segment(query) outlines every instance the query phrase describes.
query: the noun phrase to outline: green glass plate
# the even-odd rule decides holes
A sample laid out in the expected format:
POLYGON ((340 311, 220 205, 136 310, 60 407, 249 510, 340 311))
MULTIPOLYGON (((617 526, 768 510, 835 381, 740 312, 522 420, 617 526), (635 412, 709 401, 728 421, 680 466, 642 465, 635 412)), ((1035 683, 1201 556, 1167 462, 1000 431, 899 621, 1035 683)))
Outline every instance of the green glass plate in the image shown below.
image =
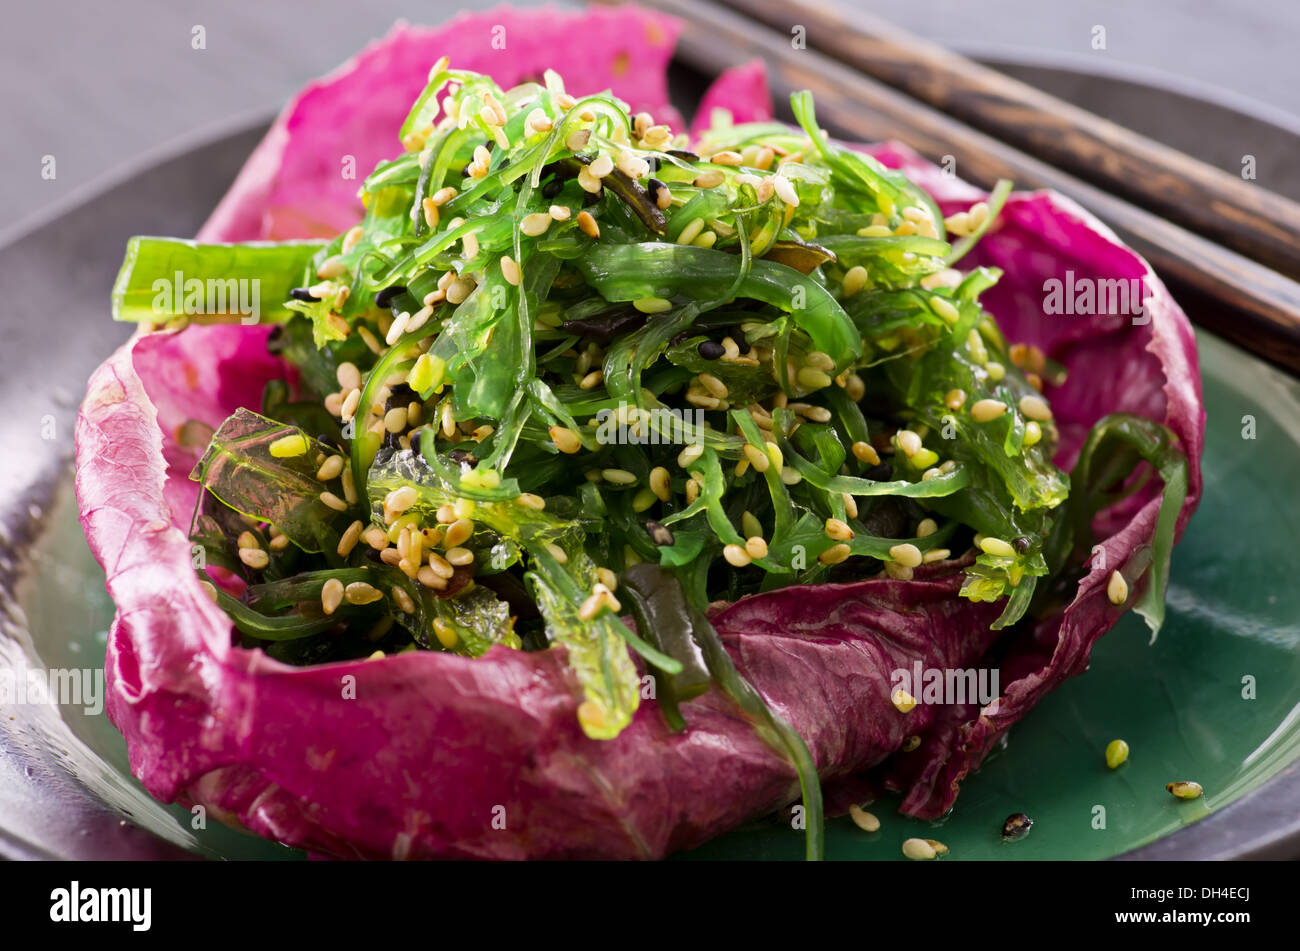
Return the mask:
MULTIPOLYGON (((830 859, 901 860, 901 842, 912 836, 942 840, 951 850, 945 859, 1098 859, 1111 857, 1167 836, 1254 790, 1300 756, 1300 588, 1288 575, 1294 563, 1292 544, 1300 535, 1300 513, 1294 505, 1293 478, 1300 464, 1300 384, 1211 335, 1199 335, 1207 413, 1204 499, 1174 557, 1166 625, 1154 646, 1141 619, 1130 614, 1098 644, 1090 672, 1065 684, 1011 731, 1006 746, 965 782, 956 807, 945 820, 931 823, 900 818, 894 801, 881 801, 871 807, 882 823, 879 832, 864 834, 846 818, 830 821, 827 838, 830 859), (1035 821, 1030 835, 1011 844, 1001 841, 1002 822, 1011 814, 1024 812, 1035 821), (1163 787, 1172 780, 1195 780, 1206 789, 1203 800, 1177 801, 1163 787), (1128 741, 1130 761, 1114 772, 1104 764, 1103 750, 1114 737, 1128 741)), ((78 667, 101 662, 113 606, 103 591, 103 576, 82 539, 69 492, 64 493, 47 523, 53 525, 33 555, 32 573, 42 584, 23 586, 18 597, 31 627, 31 648, 47 666, 78 667)), ((291 858, 301 853, 213 823, 195 831, 190 814, 180 807, 152 808, 127 769, 124 742, 106 718, 64 709, 74 751, 66 764, 102 797, 169 841, 212 858, 291 858)), ((799 859, 803 834, 773 818, 744 827, 683 857, 711 859, 799 859)))

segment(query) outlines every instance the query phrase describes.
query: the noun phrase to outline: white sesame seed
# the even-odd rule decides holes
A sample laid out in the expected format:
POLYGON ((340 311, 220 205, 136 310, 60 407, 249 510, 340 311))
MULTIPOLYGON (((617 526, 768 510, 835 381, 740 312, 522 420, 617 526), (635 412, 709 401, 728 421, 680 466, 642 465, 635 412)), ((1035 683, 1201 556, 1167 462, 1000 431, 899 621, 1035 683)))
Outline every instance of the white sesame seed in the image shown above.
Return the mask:
POLYGON ((346 502, 339 498, 331 492, 326 491, 319 494, 320 500, 328 507, 337 511, 345 511, 348 507, 346 502))
POLYGON ((393 321, 388 331, 385 336, 385 342, 390 346, 396 345, 396 343, 406 331, 411 320, 411 313, 403 311, 393 321))
POLYGON ((553 219, 548 213, 540 212, 526 215, 520 223, 520 231, 526 236, 539 236, 545 233, 553 219))
POLYGON ((785 203, 795 207, 799 206, 799 198, 793 185, 788 178, 780 174, 775 174, 769 179, 777 196, 785 203))
POLYGON ((987 422, 1002 416, 1007 410, 1006 404, 998 400, 990 399, 981 399, 971 406, 971 417, 976 422, 987 422))
POLYGON ((1110 576, 1107 587, 1107 596, 1111 603, 1117 606, 1123 605, 1127 601, 1128 595, 1128 584, 1122 573, 1115 569, 1110 576))
POLYGON ((1018 404, 1021 413, 1029 419, 1041 422, 1051 420, 1053 415, 1051 409, 1042 397, 1033 395, 1025 395, 1020 400, 1018 404))

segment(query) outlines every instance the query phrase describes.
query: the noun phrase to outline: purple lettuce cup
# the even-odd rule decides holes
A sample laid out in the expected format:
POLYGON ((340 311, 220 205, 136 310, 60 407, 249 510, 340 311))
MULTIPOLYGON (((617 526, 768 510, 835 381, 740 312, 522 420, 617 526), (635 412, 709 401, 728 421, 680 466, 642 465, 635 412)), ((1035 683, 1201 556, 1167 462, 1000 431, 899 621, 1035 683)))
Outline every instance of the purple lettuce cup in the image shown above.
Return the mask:
MULTIPOLYGON (((108 714, 126 738, 132 772, 160 800, 203 804, 221 819, 321 856, 344 858, 654 858, 698 844, 799 798, 796 773, 717 690, 682 706, 690 729, 674 735, 650 700, 616 740, 591 741, 576 724, 579 688, 558 647, 532 653, 497 647, 479 659, 423 650, 372 660, 294 668, 237 645, 230 618, 207 597, 193 569, 188 525, 198 488, 188 478, 196 453, 182 445, 177 430, 189 418, 217 425, 238 406, 258 406, 263 383, 288 371, 265 348, 267 328, 224 325, 136 335, 93 374, 77 425, 77 492, 81 521, 117 608, 107 647, 108 714)), ((806 740, 833 803, 843 803, 869 773, 872 787, 899 791, 904 814, 930 818, 944 813, 995 740, 1064 679, 1086 670, 1090 649, 1122 613, 1105 596, 1107 576, 1152 540, 1160 497, 1149 492, 1097 519, 1108 568, 1089 570, 1067 608, 1027 630, 991 631, 1000 607, 961 599, 962 560, 926 566, 910 582, 884 578, 782 590, 746 598, 713 612, 713 622, 739 670, 806 740), (923 705, 904 715, 889 701, 893 669, 978 667, 997 645, 1003 694, 985 708, 923 705), (905 757, 893 755, 915 734, 922 745, 905 757)), ((398 150, 396 131, 430 64, 441 55, 511 85, 557 64, 576 93, 607 89, 679 127, 667 99, 665 72, 678 26, 660 15, 622 7, 585 12, 504 10, 462 17, 435 31, 400 26, 329 76, 310 85, 286 108, 201 233, 206 241, 307 237, 342 231, 359 218, 355 182, 339 175, 349 155, 360 175, 398 150), (505 29, 505 50, 492 47, 497 27, 505 29), (576 34, 599 42, 566 43, 576 34)), ((1063 433, 1058 463, 1070 466, 1090 425, 1109 412, 1130 411, 1162 422, 1176 433, 1190 461, 1189 490, 1177 523, 1179 534, 1198 502, 1204 424, 1194 339, 1187 319, 1145 262, 1083 210, 1057 194, 1014 194, 974 257, 1006 272, 984 301, 1011 340, 1037 345, 1071 372, 1063 386, 1047 389, 1063 433), (1089 319, 1043 316, 1044 282, 1071 271, 1078 277, 1135 278, 1144 288, 1149 323, 1114 315, 1089 319)), ((883 162, 905 169, 951 211, 983 196, 896 144, 870 149, 883 162)), ((729 72, 704 101, 743 120, 772 114, 760 67, 729 72)))

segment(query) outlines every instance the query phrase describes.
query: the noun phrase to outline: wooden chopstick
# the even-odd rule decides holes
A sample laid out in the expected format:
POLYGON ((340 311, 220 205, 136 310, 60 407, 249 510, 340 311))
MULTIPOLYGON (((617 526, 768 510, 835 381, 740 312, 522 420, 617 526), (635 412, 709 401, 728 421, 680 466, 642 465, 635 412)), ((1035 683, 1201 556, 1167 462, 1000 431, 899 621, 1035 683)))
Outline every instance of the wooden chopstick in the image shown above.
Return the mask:
POLYGON ((1000 178, 1011 178, 1019 188, 1051 188, 1069 196, 1101 218, 1152 264, 1196 321, 1292 373, 1300 373, 1300 284, 997 140, 813 50, 794 50, 788 37, 708 0, 641 0, 682 20, 687 26, 677 46, 679 59, 709 75, 759 56, 767 62, 774 93, 780 98, 797 89, 810 89, 816 98, 819 122, 846 138, 863 141, 902 140, 935 163, 955 155, 958 176, 988 189, 1000 178))
POLYGON ((902 30, 875 16, 822 0, 720 0, 724 4, 789 36, 796 23, 805 29, 807 44, 984 132, 1276 270, 1300 280, 1300 203, 1201 161, 902 30))

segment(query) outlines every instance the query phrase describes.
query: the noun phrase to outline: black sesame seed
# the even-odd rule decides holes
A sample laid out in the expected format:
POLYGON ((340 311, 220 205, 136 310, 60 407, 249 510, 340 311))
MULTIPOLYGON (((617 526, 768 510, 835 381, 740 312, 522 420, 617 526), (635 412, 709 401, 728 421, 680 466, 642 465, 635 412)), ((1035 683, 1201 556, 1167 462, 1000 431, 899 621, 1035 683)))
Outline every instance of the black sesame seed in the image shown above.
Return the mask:
POLYGON ((392 387, 385 406, 386 410, 392 409, 398 406, 406 406, 416 398, 415 392, 406 382, 396 384, 392 387))
POLYGON ((671 530, 659 522, 652 520, 646 520, 645 526, 653 542, 659 546, 672 546, 675 542, 675 538, 671 530))
POLYGON ((688 162, 696 162, 700 160, 700 156, 693 152, 687 150, 671 149, 666 153, 688 162))
POLYGON ((393 298, 407 291, 406 285, 391 285, 382 289, 376 294, 375 301, 376 306, 381 307, 386 307, 390 306, 393 298))
POLYGON ((544 184, 541 189, 541 193, 543 197, 548 199, 553 198, 560 193, 563 188, 564 182, 556 178, 553 178, 544 184))
POLYGON ((891 464, 887 462, 882 462, 878 465, 874 466, 867 470, 866 477, 874 481, 887 481, 892 478, 893 472, 891 464))
POLYGON ((290 291, 290 297, 293 299, 306 302, 318 302, 320 299, 311 294, 308 288, 304 287, 295 288, 290 291))
POLYGON ((1005 820, 1002 831, 1003 840, 1012 841, 1022 838, 1028 834, 1033 824, 1033 819, 1023 813, 1018 813, 1010 816, 1005 820))
POLYGON ((420 441, 425 431, 421 429, 415 431, 410 434, 410 447, 415 455, 421 455, 420 441))
POLYGON ((719 358, 724 355, 725 349, 721 344, 711 340, 707 340, 700 343, 698 350, 699 354, 705 359, 714 360, 719 358))
POLYGON ((751 350, 751 346, 747 340, 742 336, 736 340, 739 353, 743 355, 748 354, 751 350))

